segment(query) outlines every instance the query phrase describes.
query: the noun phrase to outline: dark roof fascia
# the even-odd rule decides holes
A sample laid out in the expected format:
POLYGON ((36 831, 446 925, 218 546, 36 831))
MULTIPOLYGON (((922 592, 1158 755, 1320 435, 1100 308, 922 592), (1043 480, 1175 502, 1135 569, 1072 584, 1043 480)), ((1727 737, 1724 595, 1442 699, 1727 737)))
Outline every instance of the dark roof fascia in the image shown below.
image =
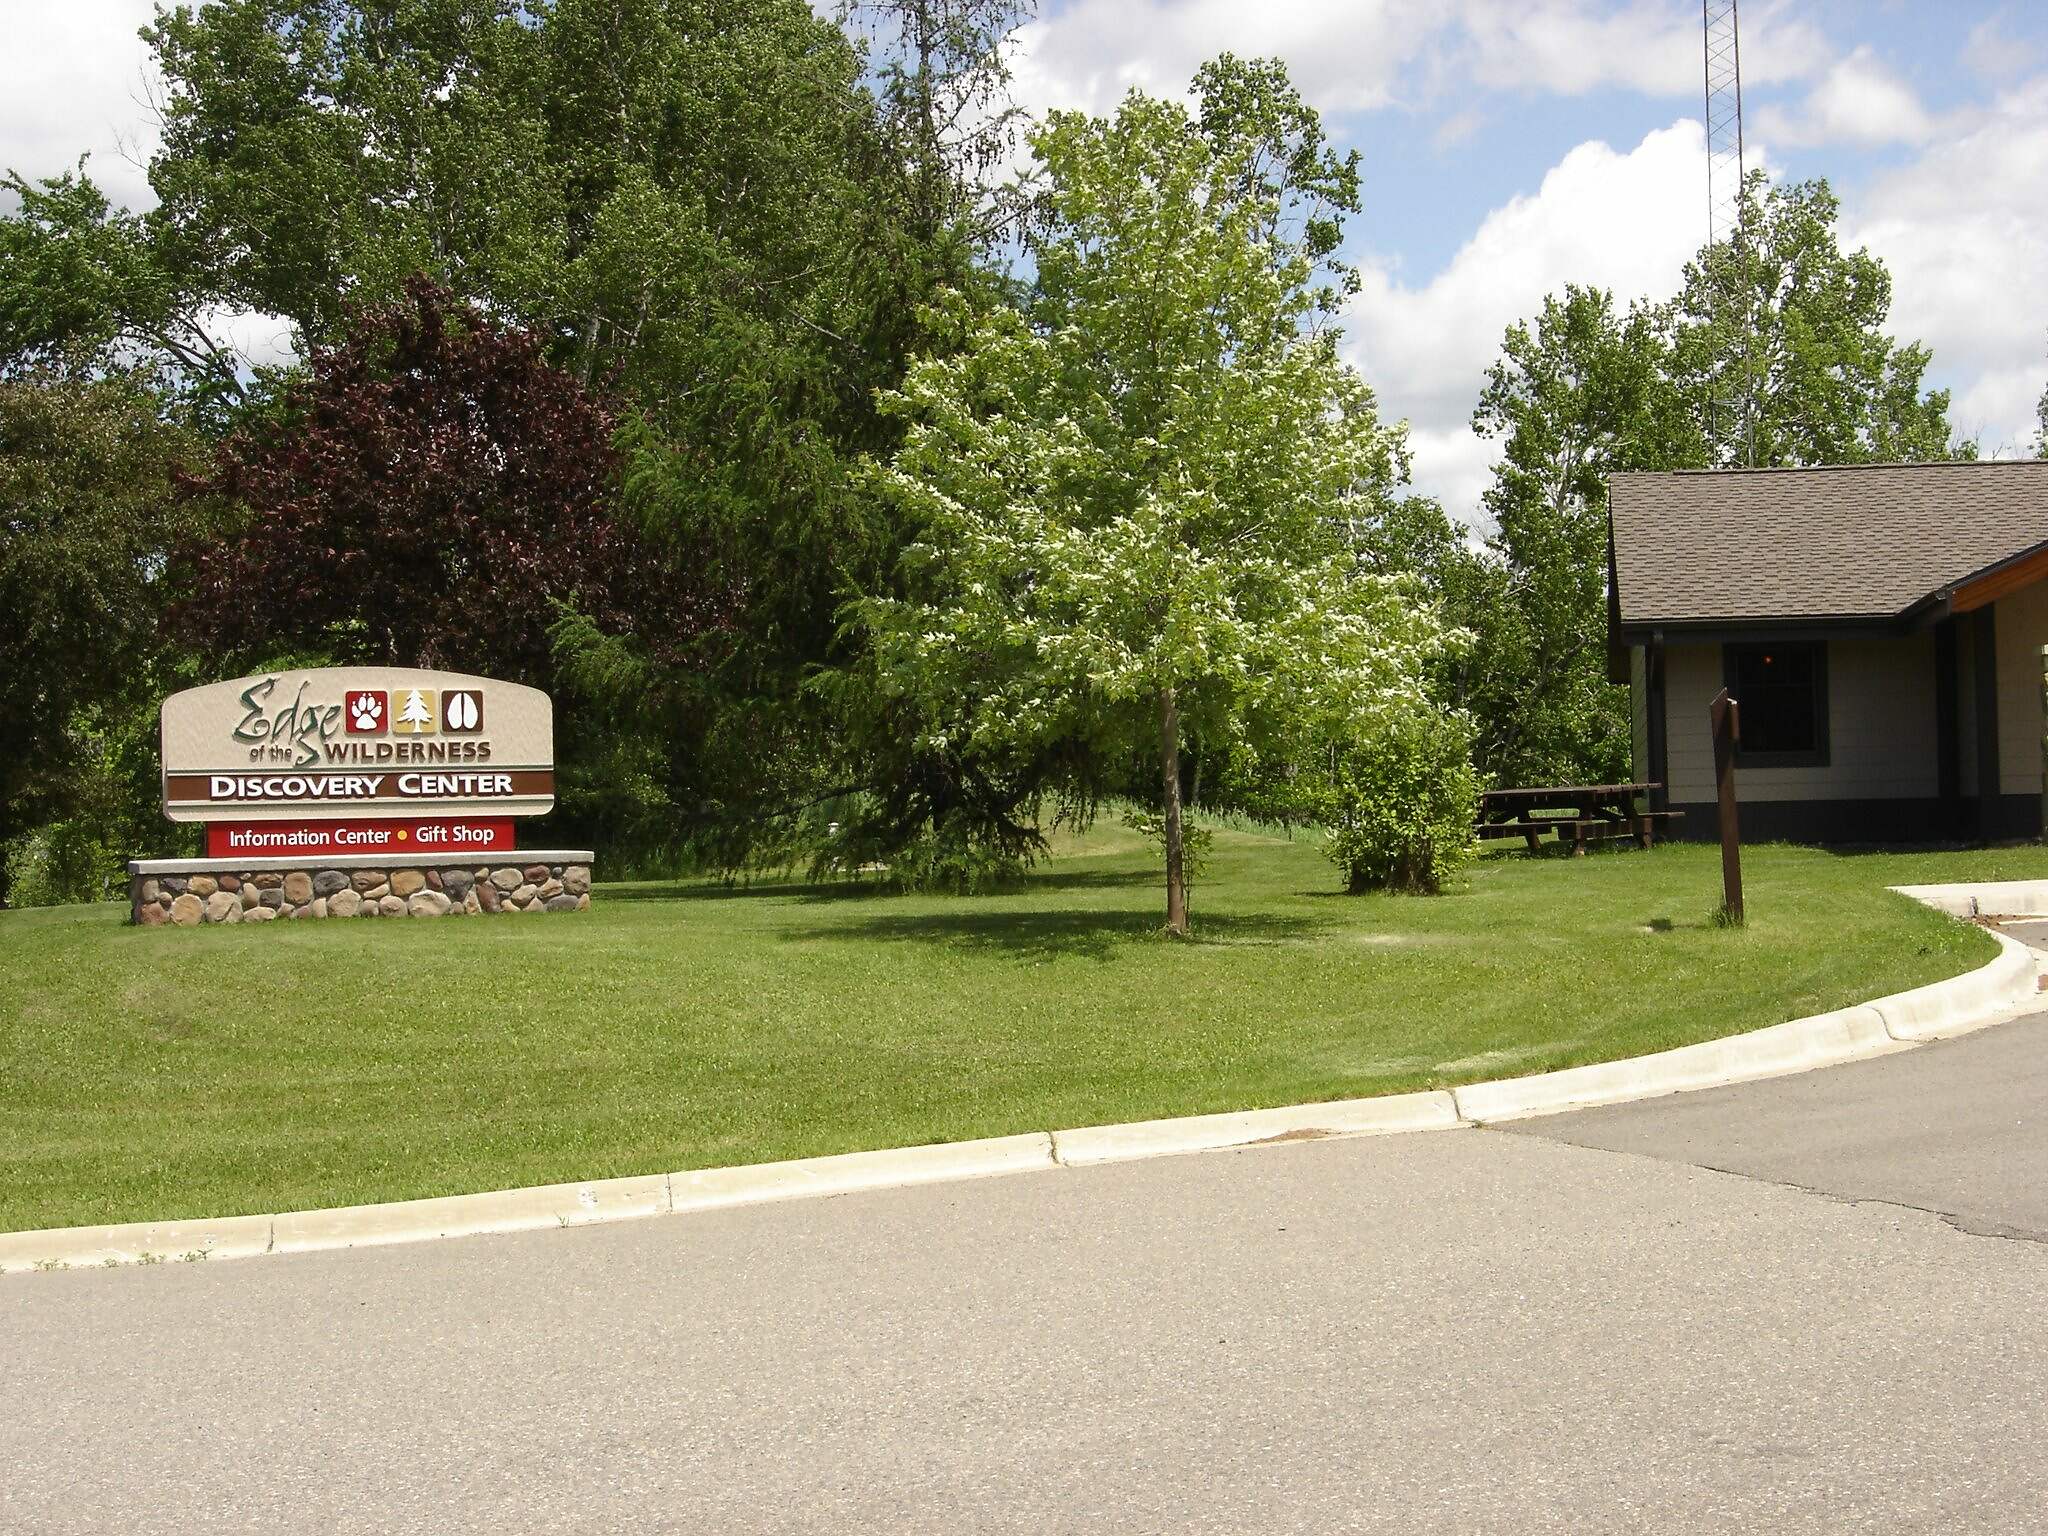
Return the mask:
POLYGON ((1993 562, 1958 579, 1948 582, 1915 605, 1937 602, 1947 604, 1958 591, 1995 576, 2009 569, 2036 558, 2048 549, 2048 540, 2043 540, 2002 559, 1993 562))
POLYGON ((1950 583, 1917 600, 1898 615, 1897 623, 1903 629, 1911 630, 1924 628, 1951 616, 1951 602, 1955 588, 1963 583, 1950 583))
POLYGON ((1829 615, 1793 617, 1723 618, 1635 621, 1619 626, 1624 645, 1656 640, 1681 640, 1704 643, 1725 639, 1805 638, 1838 636, 1846 638, 1895 637, 1907 632, 1896 616, 1882 615, 1829 615))
POLYGON ((1629 648, 1622 626, 1617 562, 1611 505, 1607 514, 1606 581, 1606 656, 1608 681, 1615 685, 1627 685, 1632 678, 1629 648))

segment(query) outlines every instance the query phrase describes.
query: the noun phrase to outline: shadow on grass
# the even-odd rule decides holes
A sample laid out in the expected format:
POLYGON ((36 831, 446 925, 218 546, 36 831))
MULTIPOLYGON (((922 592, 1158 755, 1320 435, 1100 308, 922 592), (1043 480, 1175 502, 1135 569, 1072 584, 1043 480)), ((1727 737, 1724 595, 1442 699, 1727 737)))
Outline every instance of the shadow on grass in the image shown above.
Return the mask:
POLYGON ((606 901, 683 903, 772 897, 809 900, 841 899, 878 893, 877 888, 850 885, 765 881, 729 885, 699 881, 647 881, 605 885, 599 894, 606 901))
MULTIPOLYGON (((977 911, 964 899, 960 911, 872 916, 823 927, 789 931, 781 936, 789 941, 852 940, 930 944, 1026 958, 1073 957, 1097 960, 1111 959, 1119 946, 1142 942, 1165 943, 1161 914, 1152 911, 1050 912, 977 911)), ((1303 919, 1278 916, 1205 915, 1194 914, 1192 947, 1313 939, 1328 931, 1327 925, 1303 919)))
POLYGON ((1588 839, 1582 850, 1576 849, 1569 840, 1552 837, 1542 840, 1534 850, 1521 843, 1502 840, 1499 847, 1486 850, 1482 857, 1501 860, 1538 861, 1565 861, 1622 856, 1655 851, 1659 843, 1648 849, 1641 848, 1629 835, 1606 835, 1588 839))
POLYGON ((1350 891, 1340 886, 1297 889, 1289 893, 1292 898, 1322 901, 1332 900, 1354 904, 1363 912, 1376 903, 1417 903, 1425 905, 1449 902, 1471 897, 1475 893, 1469 881, 1461 879, 1434 893, 1419 893, 1405 890, 1373 889, 1361 892, 1350 891))
MULTIPOLYGON (((722 901, 773 897, 804 904, 848 904, 909 894, 880 880, 818 882, 769 880, 725 885, 715 883, 625 882, 604 888, 602 895, 605 900, 691 902, 722 901)), ((986 897, 1000 898, 1046 891, 1102 890, 1162 884, 1162 875, 1145 871, 1071 870, 1036 873, 968 895, 935 894, 934 899, 956 900, 967 906, 986 897)))
POLYGON ((1783 842, 1743 845, 1746 850, 1753 847, 1773 847, 1822 854, 1837 858, 1851 859, 1921 854, 1958 853, 1979 853, 2040 847, 2039 840, 2022 838, 1990 840, 1936 840, 1896 843, 1820 843, 1798 844, 1783 842))

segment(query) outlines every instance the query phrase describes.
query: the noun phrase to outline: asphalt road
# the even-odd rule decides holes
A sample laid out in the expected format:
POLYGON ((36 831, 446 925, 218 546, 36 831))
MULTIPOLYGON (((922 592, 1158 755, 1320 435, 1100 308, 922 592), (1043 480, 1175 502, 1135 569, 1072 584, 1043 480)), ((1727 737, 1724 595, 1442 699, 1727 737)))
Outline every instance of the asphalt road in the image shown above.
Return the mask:
POLYGON ((2048 1135, 2042 1111, 2048 1020, 2036 1018, 1939 1046, 1794 1079, 1491 1130, 1289 1145, 563 1231, 296 1257, 12 1277, 0 1282, 0 1531, 681 1532, 2031 1532, 2048 1509, 2048 1135))
POLYGON ((1851 1200, 1885 1202, 1937 1214, 1964 1232, 2048 1242, 2048 1015, 1854 1065, 1675 1097, 1520 1122, 1515 1131, 1552 1140, 1739 1174, 1851 1200))

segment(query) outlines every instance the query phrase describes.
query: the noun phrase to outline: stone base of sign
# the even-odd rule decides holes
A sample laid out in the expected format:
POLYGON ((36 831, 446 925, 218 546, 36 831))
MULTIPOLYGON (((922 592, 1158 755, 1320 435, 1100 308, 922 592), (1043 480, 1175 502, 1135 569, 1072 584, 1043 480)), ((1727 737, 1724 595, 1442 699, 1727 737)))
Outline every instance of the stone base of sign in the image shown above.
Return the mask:
POLYGON ((417 917, 568 912, 589 908, 593 856, 588 850, 533 850, 500 854, 486 861, 473 854, 419 855, 403 862, 389 858, 337 858, 324 861, 284 858, 130 860, 131 921, 137 925, 190 926, 228 922, 267 922, 275 919, 417 917))

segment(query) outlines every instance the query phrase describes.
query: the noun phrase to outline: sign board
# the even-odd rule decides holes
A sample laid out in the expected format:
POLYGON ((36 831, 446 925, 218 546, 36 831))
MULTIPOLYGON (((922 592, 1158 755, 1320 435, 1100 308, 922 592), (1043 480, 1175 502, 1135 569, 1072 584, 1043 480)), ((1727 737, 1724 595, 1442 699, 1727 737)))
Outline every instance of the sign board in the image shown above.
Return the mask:
MULTIPOLYGON (((295 822, 302 832, 325 826, 336 839, 357 819, 401 820, 411 829, 491 826, 497 819, 546 814, 554 806, 553 703, 541 690, 463 674, 413 669, 351 667, 285 671, 208 685, 167 697, 160 711, 164 813, 174 821, 219 823, 228 837, 254 823, 295 822)), ((321 847, 263 848, 238 843, 232 853, 315 853, 321 847)), ((493 844, 448 842, 435 852, 493 844)), ((416 847, 419 830, 407 830, 400 845, 416 847)))
POLYGON ((493 853, 511 851, 515 846, 513 823, 510 819, 448 818, 429 822, 406 820, 366 820, 285 822, 217 821, 207 825, 207 856, 211 858, 370 855, 384 854, 493 853))

